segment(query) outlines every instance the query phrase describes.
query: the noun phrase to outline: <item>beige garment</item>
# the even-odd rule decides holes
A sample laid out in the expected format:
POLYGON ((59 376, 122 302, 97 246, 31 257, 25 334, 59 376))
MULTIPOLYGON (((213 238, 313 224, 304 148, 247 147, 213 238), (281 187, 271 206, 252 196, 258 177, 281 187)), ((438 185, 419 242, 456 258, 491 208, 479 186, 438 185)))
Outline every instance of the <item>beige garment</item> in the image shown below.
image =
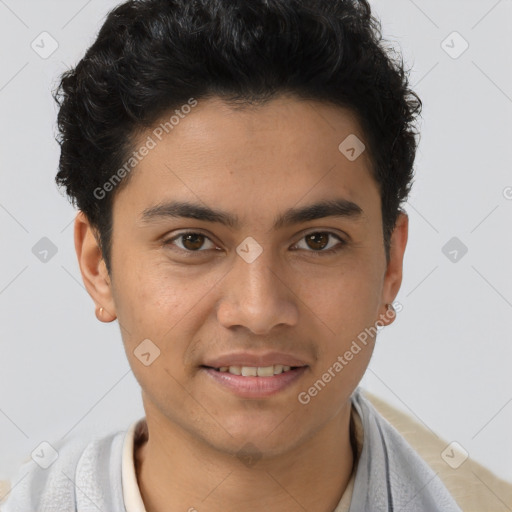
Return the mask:
POLYGON ((456 469, 452 469, 443 459, 441 455, 449 443, 435 436, 431 431, 408 415, 399 411, 377 397, 363 390, 364 396, 370 401, 380 414, 392 424, 413 448, 439 476, 448 490, 464 512, 512 512, 512 484, 499 478, 483 466, 469 458, 456 469))
POLYGON ((122 476, 123 496, 125 504, 126 512, 146 512, 138 485, 135 467, 134 455, 135 445, 143 441, 147 435, 145 419, 143 418, 132 424, 125 438, 123 447, 122 460, 122 476))
POLYGON ((3 481, 0 481, 0 504, 6 500, 7 495, 10 491, 10 482, 5 480, 1 480, 3 481))

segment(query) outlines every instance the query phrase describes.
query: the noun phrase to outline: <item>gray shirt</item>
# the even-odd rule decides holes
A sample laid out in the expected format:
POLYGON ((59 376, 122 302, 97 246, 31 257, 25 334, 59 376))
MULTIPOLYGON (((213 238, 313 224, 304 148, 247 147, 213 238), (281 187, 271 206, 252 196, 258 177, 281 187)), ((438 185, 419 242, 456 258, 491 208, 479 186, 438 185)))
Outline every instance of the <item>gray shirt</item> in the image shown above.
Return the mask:
MULTIPOLYGON (((126 512, 123 499, 122 478, 122 452, 126 429, 92 440, 85 440, 77 436, 53 444, 59 455, 56 461, 45 470, 31 460, 21 467, 13 483, 13 488, 1 512, 126 512)), ((351 396, 351 401, 362 421, 363 431, 363 445, 357 467, 350 508, 350 512, 462 512, 434 471, 428 466, 389 422, 383 418, 357 388, 351 396)))

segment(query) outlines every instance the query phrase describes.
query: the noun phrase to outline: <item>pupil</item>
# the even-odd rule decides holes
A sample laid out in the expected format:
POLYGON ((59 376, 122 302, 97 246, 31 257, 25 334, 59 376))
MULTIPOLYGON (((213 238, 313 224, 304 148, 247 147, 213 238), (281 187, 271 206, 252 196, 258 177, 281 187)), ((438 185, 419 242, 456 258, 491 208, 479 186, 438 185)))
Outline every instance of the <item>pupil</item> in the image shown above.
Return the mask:
POLYGON ((204 236, 200 234, 186 234, 188 235, 183 235, 183 244, 186 248, 191 250, 198 249, 202 246, 203 242, 204 236))
POLYGON ((306 239, 313 242, 313 246, 309 244, 311 248, 316 249, 323 249, 328 243, 328 235, 325 233, 315 233, 313 234, 307 235, 306 239))

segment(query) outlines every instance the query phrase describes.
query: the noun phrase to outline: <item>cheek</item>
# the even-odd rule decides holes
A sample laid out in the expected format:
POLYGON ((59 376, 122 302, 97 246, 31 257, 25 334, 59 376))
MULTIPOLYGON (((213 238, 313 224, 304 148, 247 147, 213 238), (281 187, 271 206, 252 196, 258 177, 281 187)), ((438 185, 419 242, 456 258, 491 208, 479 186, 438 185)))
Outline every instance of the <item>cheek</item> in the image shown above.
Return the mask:
POLYGON ((186 284, 184 279, 170 278, 161 265, 153 265, 138 257, 131 261, 142 261, 140 265, 125 263, 125 268, 121 278, 121 282, 117 284, 116 306, 120 320, 124 320, 130 331, 142 331, 147 330, 160 337, 165 331, 159 332, 167 326, 168 330, 178 318, 183 317, 189 307, 189 302, 194 299, 190 295, 191 288, 190 283, 186 284))
POLYGON ((210 275, 192 276, 183 269, 179 271, 169 265, 161 264, 152 265, 147 263, 124 273, 128 277, 117 285, 116 307, 124 344, 128 357, 137 365, 133 352, 143 340, 149 339, 157 346, 161 353, 159 361, 165 361, 165 366, 175 372, 180 372, 189 350, 189 346, 211 313, 211 302, 209 298, 219 277, 210 275))
POLYGON ((301 280, 300 289, 300 296, 307 307, 323 327, 327 336, 337 341, 337 345, 343 340, 347 341, 373 322, 379 307, 380 285, 377 276, 364 265, 347 265, 343 268, 333 269, 328 275, 309 277, 301 280))
POLYGON ((172 402, 173 406, 180 407, 186 399, 181 383, 185 380, 183 360, 197 325, 200 314, 200 290, 190 286, 185 287, 180 280, 170 279, 148 266, 146 272, 131 273, 132 277, 124 282, 120 292, 119 319, 125 351, 135 377, 152 401, 158 403, 163 407, 172 402))

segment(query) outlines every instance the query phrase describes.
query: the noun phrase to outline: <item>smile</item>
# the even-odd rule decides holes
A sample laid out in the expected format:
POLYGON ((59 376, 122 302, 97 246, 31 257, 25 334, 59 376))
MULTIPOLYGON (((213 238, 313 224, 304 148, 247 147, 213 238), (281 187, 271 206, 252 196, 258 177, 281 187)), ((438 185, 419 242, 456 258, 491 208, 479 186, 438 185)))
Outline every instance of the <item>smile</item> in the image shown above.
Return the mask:
POLYGON ((239 366, 235 365, 231 366, 225 366, 218 368, 213 369, 220 372, 227 372, 231 374, 240 376, 249 377, 270 377, 298 368, 284 365, 277 364, 275 365, 261 367, 247 366, 239 366))
POLYGON ((308 370, 309 366, 290 366, 278 364, 269 366, 238 366, 234 365, 219 367, 200 366, 202 373, 212 380, 222 389, 242 398, 266 398, 281 392, 297 383, 304 373, 308 370))

